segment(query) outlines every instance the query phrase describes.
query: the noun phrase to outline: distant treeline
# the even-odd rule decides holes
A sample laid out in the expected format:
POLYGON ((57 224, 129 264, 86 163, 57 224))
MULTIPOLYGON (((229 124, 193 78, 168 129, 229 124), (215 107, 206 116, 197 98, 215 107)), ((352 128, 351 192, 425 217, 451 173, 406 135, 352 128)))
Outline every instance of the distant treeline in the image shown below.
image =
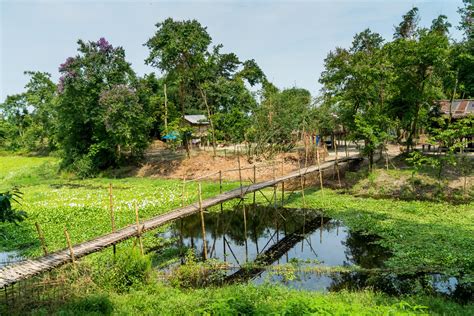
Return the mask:
POLYGON ((96 41, 78 41, 77 54, 59 66, 60 80, 56 83, 52 82, 50 74, 42 72, 24 72, 31 77, 23 93, 9 96, 0 106, 0 147, 4 150, 44 153, 55 151, 62 157, 63 166, 87 175, 140 158, 151 141, 173 132, 186 148, 191 130, 182 120, 184 114, 205 114, 210 120, 209 139, 214 146, 218 142, 236 143, 245 142, 256 144, 259 154, 291 149, 305 133, 324 135, 340 134, 348 139, 364 140, 363 150, 371 158, 376 150, 382 150, 389 140, 403 141, 409 150, 421 129, 439 128, 451 123, 444 120, 432 121, 432 117, 440 118, 433 106, 435 100, 474 97, 474 33, 472 23, 473 7, 468 0, 464 0, 464 6, 459 9, 462 19, 460 27, 466 37, 458 43, 448 37, 451 25, 442 14, 427 28, 418 26, 418 9, 414 8, 404 15, 390 42, 368 29, 356 34, 351 48, 337 48, 329 53, 325 61, 325 69, 320 78, 323 87, 319 96, 314 99, 306 89, 295 88, 280 90, 267 79, 263 71, 253 59, 241 61, 235 53, 223 53, 221 44, 214 43, 206 28, 196 20, 176 21, 170 18, 156 24, 155 34, 144 44, 150 51, 145 63, 156 68, 161 76, 152 73, 138 77, 126 59, 124 48, 111 45, 104 37, 96 41))

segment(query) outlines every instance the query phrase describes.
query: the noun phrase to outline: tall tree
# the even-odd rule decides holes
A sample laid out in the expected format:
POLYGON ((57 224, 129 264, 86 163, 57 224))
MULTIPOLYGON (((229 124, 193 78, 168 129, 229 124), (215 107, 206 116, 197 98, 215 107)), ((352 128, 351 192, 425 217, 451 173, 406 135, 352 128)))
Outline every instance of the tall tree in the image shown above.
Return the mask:
POLYGON ((369 157, 369 168, 373 166, 375 150, 381 149, 390 136, 391 121, 387 109, 392 95, 391 86, 393 79, 393 69, 387 58, 387 50, 382 48, 383 40, 380 35, 367 30, 355 35, 352 47, 348 50, 339 48, 334 52, 330 52, 325 61, 325 69, 319 81, 323 84, 323 94, 326 107, 333 108, 337 113, 338 118, 345 127, 352 140, 364 140, 363 153, 369 157))
POLYGON ((149 50, 149 55, 145 61, 146 63, 158 68, 165 74, 167 78, 178 83, 179 87, 179 99, 182 115, 186 114, 186 108, 188 103, 192 102, 192 96, 189 91, 193 83, 196 72, 204 62, 205 55, 211 42, 211 38, 206 29, 197 20, 176 21, 168 17, 164 22, 156 24, 157 29, 154 35, 145 44, 149 50))
POLYGON ((418 11, 418 7, 414 7, 404 15, 402 17, 402 21, 399 25, 395 27, 394 39, 412 39, 415 37, 418 26, 419 18, 418 11))
POLYGON ((57 109, 58 119, 58 128, 57 139, 63 154, 63 164, 67 166, 71 165, 86 175, 97 170, 117 165, 126 158, 140 157, 146 147, 152 119, 139 102, 136 93, 137 78, 130 65, 125 59, 125 50, 121 47, 113 47, 106 39, 102 38, 95 42, 78 41, 78 55, 69 58, 58 68, 62 75, 58 84, 59 100, 57 109))
POLYGON ((30 81, 25 85, 26 91, 20 94, 8 96, 4 103, 0 104, 0 108, 3 113, 6 143, 8 143, 8 149, 23 149, 35 151, 51 150, 55 148, 54 140, 55 120, 56 86, 50 79, 50 74, 41 72, 29 72, 24 73, 30 76, 30 81))
POLYGON ((402 38, 398 39, 393 42, 388 44, 389 55, 397 75, 395 83, 396 90, 392 105, 392 112, 399 120, 402 128, 407 132, 406 139, 407 148, 410 149, 414 144, 414 139, 420 126, 419 123, 425 118, 433 102, 444 97, 442 79, 448 70, 449 41, 445 35, 437 32, 431 32, 425 29, 418 30, 416 39, 409 40, 402 38))

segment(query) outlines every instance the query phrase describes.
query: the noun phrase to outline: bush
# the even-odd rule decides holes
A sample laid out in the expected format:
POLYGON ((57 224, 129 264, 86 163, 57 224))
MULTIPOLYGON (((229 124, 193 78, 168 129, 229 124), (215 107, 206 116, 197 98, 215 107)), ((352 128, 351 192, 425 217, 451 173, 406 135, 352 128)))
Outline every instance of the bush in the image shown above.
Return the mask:
POLYGON ((17 189, 13 189, 10 193, 10 191, 0 193, 0 222, 4 223, 7 222, 18 224, 16 223, 23 221, 27 217, 26 212, 19 210, 15 210, 12 206, 12 201, 16 202, 18 203, 17 199, 21 199, 22 193, 17 189))
POLYGON ((118 253, 112 264, 106 270, 105 274, 101 277, 104 285, 112 290, 122 293, 130 290, 130 288, 139 286, 145 284, 149 281, 152 270, 151 259, 148 255, 142 255, 138 249, 133 248, 124 250, 118 253))
POLYGON ((58 311, 58 314, 73 315, 111 315, 113 311, 113 305, 108 296, 104 294, 93 294, 83 298, 77 299, 70 303, 65 306, 58 311))

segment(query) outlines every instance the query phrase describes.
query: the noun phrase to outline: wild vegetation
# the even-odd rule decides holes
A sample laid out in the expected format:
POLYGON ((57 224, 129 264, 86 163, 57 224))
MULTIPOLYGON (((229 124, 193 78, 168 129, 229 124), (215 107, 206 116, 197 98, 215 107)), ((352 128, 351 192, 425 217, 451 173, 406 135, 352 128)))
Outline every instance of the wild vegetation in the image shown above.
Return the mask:
MULTIPOLYGON (((183 194, 183 180, 132 176, 114 177, 118 168, 153 162, 147 154, 151 141, 169 136, 166 145, 171 151, 182 150, 192 160, 190 144, 194 130, 183 122, 183 115, 204 114, 209 121, 208 137, 215 157, 218 145, 239 144, 247 147, 248 163, 273 158, 279 153, 298 149, 297 165, 308 164, 308 152, 323 147, 328 136, 349 142, 355 144, 367 161, 368 168, 346 172, 341 182, 326 178, 324 190, 317 175, 296 184, 289 183, 286 206, 320 212, 332 219, 342 221, 353 232, 378 237, 373 241, 391 254, 384 262, 383 277, 416 276, 432 273, 454 278, 465 296, 456 301, 443 294, 426 291, 421 281, 410 284, 410 294, 390 295, 369 287, 353 292, 345 291, 322 293, 292 289, 272 284, 221 285, 223 263, 218 261, 201 262, 191 250, 186 262, 168 276, 162 272, 178 261, 183 250, 175 247, 175 237, 163 238, 152 232, 143 235, 145 254, 139 252, 136 241, 128 240, 116 246, 117 254, 106 250, 36 278, 35 282, 61 282, 65 294, 58 300, 31 303, 19 301, 14 311, 0 305, 0 313, 67 314, 311 314, 473 314, 474 250, 474 215, 473 156, 467 151, 468 139, 474 135, 474 116, 455 118, 440 113, 437 101, 474 97, 474 52, 473 5, 466 0, 459 10, 464 38, 457 42, 449 37, 451 25, 442 14, 428 27, 419 26, 418 8, 412 8, 403 16, 390 42, 368 28, 356 34, 350 48, 337 48, 328 54, 320 81, 323 88, 316 99, 306 89, 296 88, 278 89, 253 59, 241 61, 235 53, 223 53, 223 46, 213 41, 205 26, 194 20, 178 21, 170 18, 156 24, 155 33, 144 43, 150 53, 144 62, 160 72, 138 76, 126 58, 125 50, 101 38, 95 41, 78 40, 77 54, 59 66, 60 80, 54 84, 50 74, 37 71, 26 72, 30 79, 23 93, 8 96, 0 108, 0 251, 17 251, 23 257, 39 257, 45 252, 38 238, 36 223, 41 229, 49 252, 67 247, 62 229, 67 228, 73 245, 112 231, 109 208, 113 204, 116 228, 135 224, 135 206, 142 220, 198 200, 198 182, 187 183, 183 194), (422 134, 438 149, 435 153, 422 153, 416 144, 422 134), (389 154, 389 145, 401 147, 402 155, 389 154)), ((218 181, 202 181, 204 199, 220 193, 218 181)), ((315 273, 337 272, 352 273, 362 267, 322 266, 315 273)), ((269 267, 284 277, 292 276, 291 264, 269 267)), ((240 186, 238 181, 223 181, 223 191, 240 186)), ((54 298, 55 288, 45 286, 40 295, 54 298)), ((267 204, 267 200, 258 193, 257 203, 267 204)), ((224 207, 235 206, 240 201, 228 201, 224 207)), ((221 212, 219 206, 206 211, 221 212)), ((273 188, 263 192, 272 195, 273 188)))

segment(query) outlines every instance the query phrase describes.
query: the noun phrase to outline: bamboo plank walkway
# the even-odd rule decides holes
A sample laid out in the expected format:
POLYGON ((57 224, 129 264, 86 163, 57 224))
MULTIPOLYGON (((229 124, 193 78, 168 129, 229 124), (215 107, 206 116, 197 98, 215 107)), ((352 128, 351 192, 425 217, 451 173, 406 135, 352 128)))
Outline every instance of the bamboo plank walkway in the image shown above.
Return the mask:
MULTIPOLYGON (((70 253, 68 248, 41 257, 24 261, 4 267, 0 269, 0 288, 13 284, 19 281, 50 270, 72 261, 70 253)), ((223 193, 211 198, 206 199, 202 201, 202 208, 205 209, 235 198, 240 198, 242 193, 247 194, 308 174, 319 171, 318 166, 311 166, 271 180, 240 187, 223 193)), ((138 235, 137 226, 133 225, 122 228, 116 231, 76 245, 72 247, 74 254, 76 260, 87 255, 98 251, 138 235)), ((199 204, 195 203, 187 206, 175 209, 169 212, 149 219, 140 223, 143 232, 155 229, 167 223, 190 215, 199 212, 199 204)), ((331 160, 320 164, 320 169, 324 170, 334 166, 336 160, 331 160)), ((361 159, 352 157, 345 157, 337 160, 340 164, 361 159)))

